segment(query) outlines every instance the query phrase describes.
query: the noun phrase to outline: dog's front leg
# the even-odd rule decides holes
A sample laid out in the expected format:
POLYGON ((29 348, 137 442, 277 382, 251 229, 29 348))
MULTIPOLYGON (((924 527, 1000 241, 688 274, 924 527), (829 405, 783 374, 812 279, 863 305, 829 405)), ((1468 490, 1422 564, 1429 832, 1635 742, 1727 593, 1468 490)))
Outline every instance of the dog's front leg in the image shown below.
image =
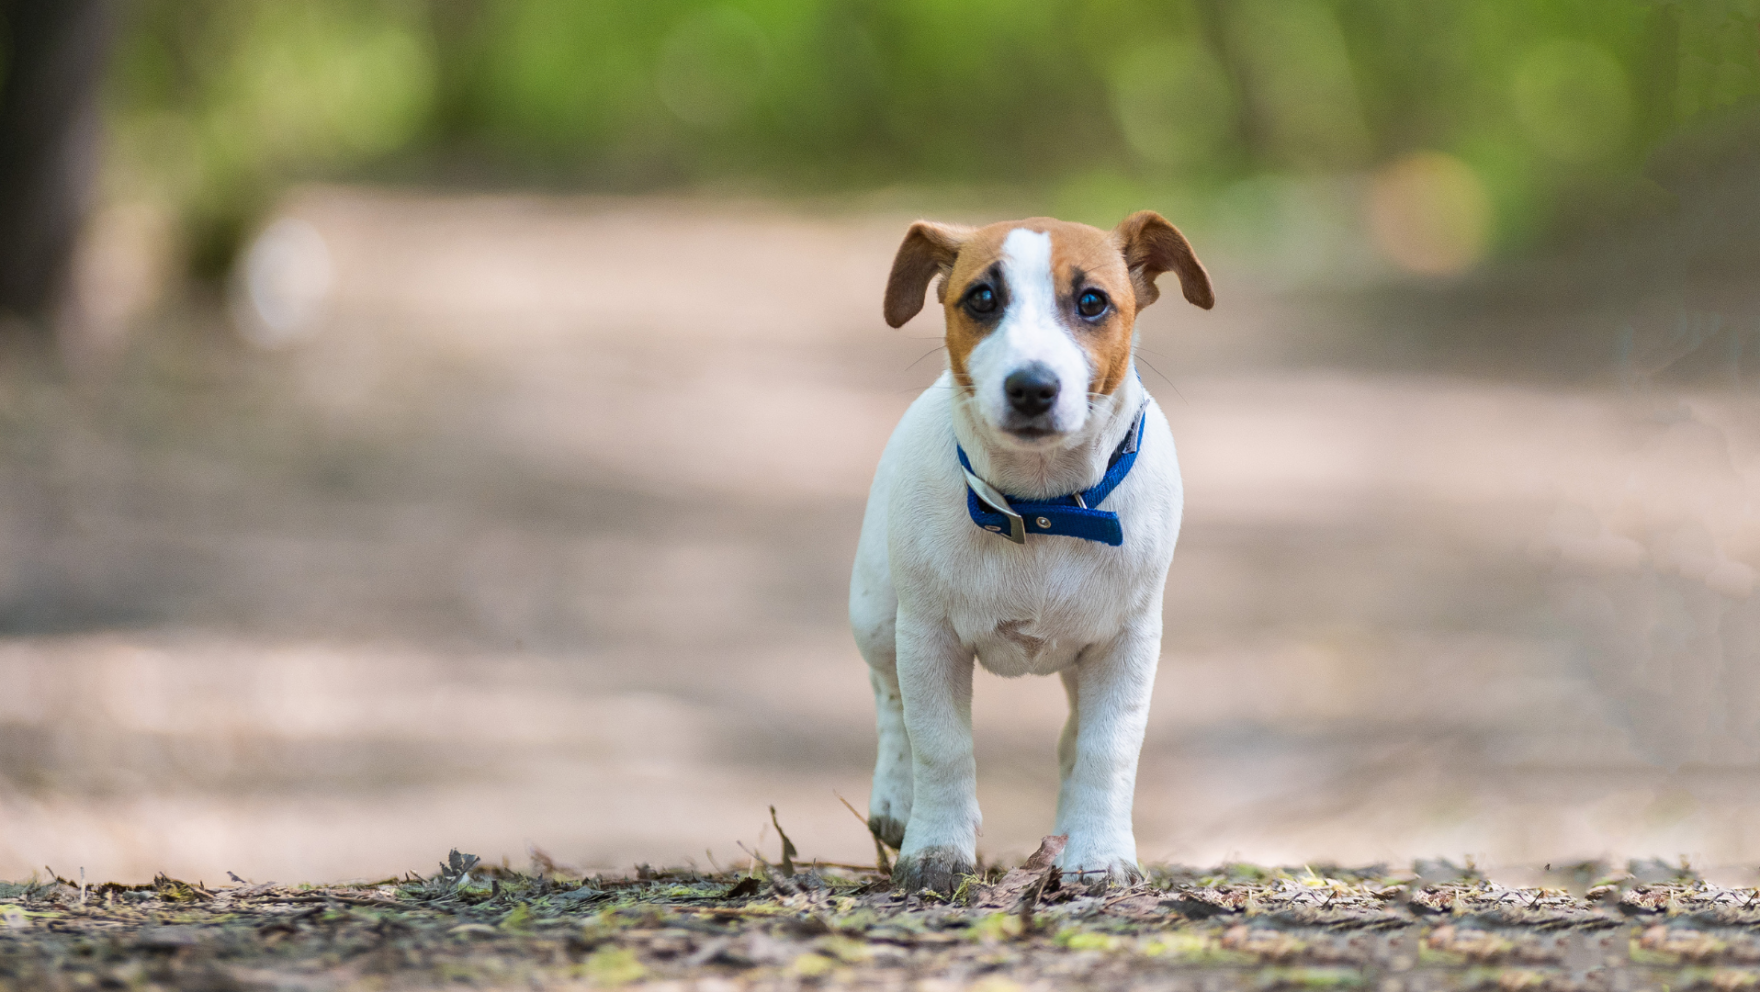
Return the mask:
POLYGON ((1067 874, 1080 872, 1080 878, 1089 884, 1130 883, 1141 879, 1132 824, 1134 787, 1160 645, 1160 615, 1158 606, 1149 617, 1127 628, 1109 644, 1092 648, 1062 677, 1070 698, 1071 714, 1058 750, 1063 778, 1058 804, 1056 831, 1069 837, 1059 862, 1067 874))
POLYGON ((901 606, 897 626, 897 669, 912 757, 913 789, 909 820, 894 875, 895 884, 909 892, 924 888, 951 893, 975 867, 975 838, 981 818, 977 804, 971 720, 973 652, 962 645, 947 620, 914 618, 901 606))

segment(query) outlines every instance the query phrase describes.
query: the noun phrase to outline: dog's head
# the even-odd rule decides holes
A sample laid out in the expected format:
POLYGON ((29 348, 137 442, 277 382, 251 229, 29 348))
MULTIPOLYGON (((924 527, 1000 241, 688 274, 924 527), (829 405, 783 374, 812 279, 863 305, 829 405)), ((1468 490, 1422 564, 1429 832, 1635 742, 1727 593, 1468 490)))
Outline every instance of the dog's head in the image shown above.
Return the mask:
POLYGON ((971 229, 920 221, 912 225, 897 253, 885 295, 884 312, 888 324, 899 328, 921 310, 929 281, 940 275, 937 291, 946 313, 946 343, 955 383, 969 395, 981 424, 1001 443, 1022 448, 1055 447, 1087 426, 1092 402, 1111 395, 1124 383, 1129 369, 1136 313, 1157 299, 1156 276, 1176 271, 1186 300, 1207 310, 1215 302, 1207 273, 1178 229, 1155 212, 1142 210, 1110 232, 1048 218, 1034 218, 971 229))

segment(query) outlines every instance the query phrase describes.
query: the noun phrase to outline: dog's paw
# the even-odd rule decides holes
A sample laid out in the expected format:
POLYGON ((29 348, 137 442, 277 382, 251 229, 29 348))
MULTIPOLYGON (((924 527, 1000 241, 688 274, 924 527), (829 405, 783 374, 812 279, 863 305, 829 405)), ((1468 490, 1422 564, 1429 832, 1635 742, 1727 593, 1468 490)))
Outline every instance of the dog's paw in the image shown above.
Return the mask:
POLYGON ((974 873, 976 869, 972 859, 953 847, 929 847, 907 854, 901 854, 894 867, 893 882, 895 888, 908 893, 927 889, 946 895, 954 894, 966 876, 974 873))
POLYGON ((904 770, 906 776, 901 782, 885 776, 877 768, 874 788, 869 798, 867 822, 884 843, 895 850, 902 848, 907 825, 911 819, 912 807, 912 784, 907 763, 904 770))
POLYGON ((1094 854, 1071 857, 1066 850, 1066 856, 1059 859, 1063 872, 1062 881, 1064 885, 1082 888, 1096 895, 1110 887, 1127 888, 1143 881, 1145 877, 1135 858, 1094 854))
POLYGON ((888 815, 871 815, 868 821, 870 830, 888 846, 896 850, 902 847, 906 826, 904 821, 888 815))

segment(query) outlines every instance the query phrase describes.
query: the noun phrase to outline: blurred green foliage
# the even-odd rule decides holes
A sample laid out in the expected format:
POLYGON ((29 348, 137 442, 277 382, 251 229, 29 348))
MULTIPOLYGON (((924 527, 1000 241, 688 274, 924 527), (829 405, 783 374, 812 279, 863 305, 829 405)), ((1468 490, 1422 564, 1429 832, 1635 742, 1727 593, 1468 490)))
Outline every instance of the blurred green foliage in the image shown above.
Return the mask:
POLYGON ((139 0, 127 6, 111 90, 113 183, 120 194, 163 197, 185 218, 198 267, 223 267, 242 227, 287 181, 358 176, 498 183, 539 181, 602 191, 733 184, 764 193, 830 193, 898 185, 1028 189, 1049 208, 1105 220, 1151 195, 1161 202, 1195 200, 1253 176, 1356 173, 1422 150, 1446 152, 1473 167, 1491 200, 1496 246, 1516 249, 1640 188, 1645 155, 1672 134, 1760 97, 1760 0, 963 0, 139 0))

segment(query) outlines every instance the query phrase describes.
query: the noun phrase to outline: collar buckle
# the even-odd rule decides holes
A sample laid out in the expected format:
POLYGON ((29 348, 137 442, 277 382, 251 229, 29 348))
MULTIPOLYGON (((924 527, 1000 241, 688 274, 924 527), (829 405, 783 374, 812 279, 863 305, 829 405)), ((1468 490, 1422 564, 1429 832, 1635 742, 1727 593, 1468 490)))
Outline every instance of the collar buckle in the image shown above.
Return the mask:
POLYGON ((1020 514, 1013 510, 1005 496, 969 469, 961 467, 968 485, 980 501, 994 511, 1002 515, 1009 521, 1009 532, 1005 535, 1011 542, 1021 545, 1025 544, 1025 532, 1024 521, 1020 514))

